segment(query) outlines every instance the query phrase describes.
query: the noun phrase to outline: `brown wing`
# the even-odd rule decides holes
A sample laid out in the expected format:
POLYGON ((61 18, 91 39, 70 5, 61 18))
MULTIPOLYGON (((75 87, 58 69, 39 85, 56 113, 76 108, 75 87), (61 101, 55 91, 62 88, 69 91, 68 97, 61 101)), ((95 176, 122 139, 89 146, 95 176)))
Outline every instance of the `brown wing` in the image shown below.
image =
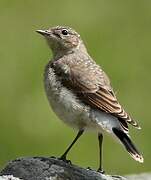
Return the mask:
MULTIPOLYGON (((110 83, 109 79, 102 69, 98 66, 96 64, 89 61, 89 64, 88 62, 84 63, 85 62, 78 63, 78 65, 75 63, 68 65, 68 72, 66 68, 66 76, 61 76, 63 77, 67 77, 63 79, 63 83, 69 88, 73 90, 83 101, 91 106, 107 113, 109 113, 117 117, 125 129, 128 129, 127 122, 136 127, 139 128, 139 126, 136 121, 132 120, 130 117, 124 110, 117 100, 117 99, 110 85, 110 83)), ((62 64, 61 68, 63 72, 64 71, 63 66, 62 64)))

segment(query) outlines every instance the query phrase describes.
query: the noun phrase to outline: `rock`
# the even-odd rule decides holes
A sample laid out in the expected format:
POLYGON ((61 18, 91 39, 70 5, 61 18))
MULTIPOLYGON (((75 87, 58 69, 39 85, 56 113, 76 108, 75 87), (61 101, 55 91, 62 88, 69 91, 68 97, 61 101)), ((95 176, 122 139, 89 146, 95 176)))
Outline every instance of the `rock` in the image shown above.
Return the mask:
POLYGON ((9 175, 5 175, 7 176, 0 176, 0 180, 22 180, 18 178, 13 177, 15 176, 9 175))
POLYGON ((19 158, 8 163, 4 169, 0 172, 1 178, 0 180, 20 180, 16 178, 19 178, 23 180, 126 180, 126 178, 119 176, 114 176, 103 174, 100 173, 93 170, 85 169, 77 166, 70 163, 67 163, 63 161, 56 158, 36 157, 32 157, 30 158, 19 158))
POLYGON ((135 175, 137 174, 133 175, 130 175, 126 176, 128 180, 151 180, 151 173, 141 173, 143 174, 139 174, 135 175))

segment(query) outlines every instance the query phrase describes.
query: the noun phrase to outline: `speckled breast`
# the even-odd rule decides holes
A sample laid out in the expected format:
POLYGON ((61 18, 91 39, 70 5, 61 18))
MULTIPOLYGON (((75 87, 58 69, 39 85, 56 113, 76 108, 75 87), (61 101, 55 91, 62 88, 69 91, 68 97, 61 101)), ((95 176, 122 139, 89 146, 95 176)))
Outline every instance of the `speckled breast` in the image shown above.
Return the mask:
POLYGON ((61 120, 73 127, 80 128, 86 127, 88 123, 89 125, 89 117, 90 107, 82 103, 81 102, 72 92, 72 91, 63 86, 54 72, 53 67, 52 69, 51 64, 48 64, 46 67, 44 76, 44 80, 45 90, 50 104, 53 110, 61 120))

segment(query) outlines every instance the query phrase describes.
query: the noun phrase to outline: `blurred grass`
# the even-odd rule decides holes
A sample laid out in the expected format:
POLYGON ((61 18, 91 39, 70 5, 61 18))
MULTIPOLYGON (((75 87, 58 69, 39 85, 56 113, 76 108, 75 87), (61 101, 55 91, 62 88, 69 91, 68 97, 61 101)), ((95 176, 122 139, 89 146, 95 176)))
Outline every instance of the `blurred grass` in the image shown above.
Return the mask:
MULTIPOLYGON (((122 174, 150 171, 151 160, 150 149, 151 151, 150 134, 151 120, 150 109, 151 75, 150 71, 151 65, 151 52, 150 48, 151 38, 151 1, 146 0, 142 1, 140 0, 126 1, 116 0, 112 1, 98 0, 69 1, 35 0, 31 1, 17 0, 0 0, 0 22, 1 26, 0 37, 0 97, 1 101, 0 108, 0 166, 2 167, 9 160, 21 156, 34 156, 39 155, 43 156, 60 155, 75 136, 75 132, 60 121, 51 110, 46 99, 43 87, 43 68, 52 54, 41 37, 35 33, 35 30, 57 25, 67 25, 76 29, 81 35, 87 46, 92 57, 102 66, 112 79, 112 84, 120 101, 136 120, 138 119, 142 127, 141 132, 131 128, 131 135, 144 154, 145 160, 145 164, 139 164, 131 159, 129 156, 118 143, 114 142, 112 138, 106 136, 104 143, 104 167, 107 172, 122 174)), ((69 154, 69 158, 75 163, 85 167, 90 166, 97 169, 98 159, 98 146, 95 132, 84 135, 69 154)))

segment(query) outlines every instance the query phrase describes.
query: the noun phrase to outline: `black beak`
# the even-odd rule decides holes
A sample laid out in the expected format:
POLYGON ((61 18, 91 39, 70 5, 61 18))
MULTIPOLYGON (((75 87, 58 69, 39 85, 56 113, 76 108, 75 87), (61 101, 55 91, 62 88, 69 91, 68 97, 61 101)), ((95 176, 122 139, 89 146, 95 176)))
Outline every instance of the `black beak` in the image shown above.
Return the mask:
POLYGON ((44 36, 46 36, 50 35, 50 32, 46 30, 37 30, 35 31, 44 36))

